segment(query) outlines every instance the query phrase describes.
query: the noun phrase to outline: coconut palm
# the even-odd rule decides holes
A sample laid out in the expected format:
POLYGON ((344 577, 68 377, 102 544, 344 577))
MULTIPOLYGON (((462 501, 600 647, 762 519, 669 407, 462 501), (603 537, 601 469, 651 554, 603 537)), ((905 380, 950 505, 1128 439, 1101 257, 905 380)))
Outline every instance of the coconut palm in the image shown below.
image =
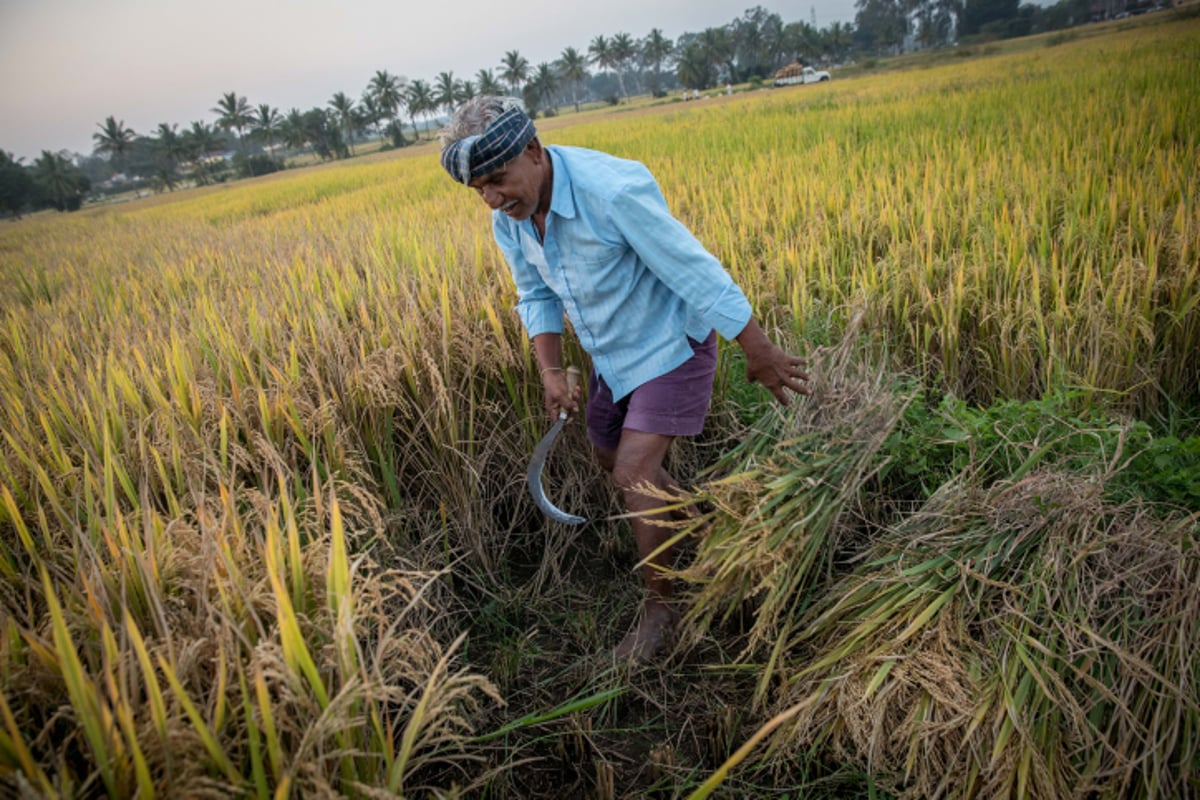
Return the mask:
POLYGON ((823 32, 828 52, 832 59, 836 61, 843 60, 853 44, 854 27, 848 23, 834 22, 823 32))
POLYGON ((719 72, 723 67, 726 73, 726 79, 732 82, 737 80, 737 72, 734 60, 736 53, 732 36, 727 28, 708 28, 701 32, 697 40, 710 64, 719 72))
POLYGON ((259 135, 265 139, 267 144, 267 152, 274 158, 274 141, 276 134, 280 132, 283 123, 283 119, 276 108, 272 108, 269 104, 260 104, 255 110, 251 124, 252 129, 259 135))
MULTIPOLYGON (((778 60, 779 52, 778 44, 783 26, 782 20, 778 15, 768 11, 761 6, 757 6, 746 11, 743 16, 734 20, 728 27, 739 71, 739 77, 743 79, 756 75, 761 77, 771 70, 778 60)), ((731 81, 736 78, 729 76, 731 81)))
POLYGON ((189 129, 185 130, 180 136, 184 152, 184 158, 192 162, 194 167, 193 172, 195 179, 202 184, 208 184, 208 166, 207 161, 209 154, 221 147, 221 141, 214 129, 201 121, 194 121, 189 129))
POLYGON ((698 40, 685 46, 679 55, 676 65, 676 76, 681 85, 690 89, 702 89, 711 86, 715 78, 715 69, 704 47, 698 40))
POLYGON ((651 78, 653 91, 658 91, 661 85, 662 65, 674 52, 674 45, 670 39, 664 36, 662 30, 655 27, 642 41, 640 46, 641 58, 646 65, 652 68, 651 78))
POLYGON ((208 125, 202 121, 193 121, 190 128, 184 131, 182 136, 190 152, 197 152, 205 157, 221 147, 221 140, 217 133, 215 128, 208 125))
POLYGON ((132 129, 126 128, 123 121, 118 121, 112 116, 108 116, 104 123, 97 124, 101 131, 93 133, 94 149, 95 154, 107 154, 115 168, 120 165, 137 135, 132 129))
POLYGON ((602 72, 606 71, 612 67, 612 55, 609 41, 604 35, 598 35, 589 43, 588 50, 588 54, 590 62, 599 67, 602 72))
POLYGON ((343 95, 344 99, 349 101, 350 106, 348 112, 341 114, 318 107, 312 108, 302 114, 300 120, 303 127, 305 140, 322 160, 348 157, 349 153, 341 132, 341 126, 348 124, 351 132, 359 122, 353 107, 353 101, 343 95))
POLYGON ((293 107, 289 111, 284 119, 280 129, 283 144, 289 149, 298 150, 306 146, 309 141, 308 133, 303 113, 297 108, 293 107))
MULTIPOLYGON (((404 91, 405 79, 392 75, 385 70, 380 70, 375 73, 367 87, 367 93, 374 101, 381 113, 391 122, 392 126, 396 126, 396 120, 404 100, 404 91)), ((403 137, 401 133, 399 142, 403 144, 403 137)))
POLYGON ((173 191, 175 172, 178 164, 185 156, 187 151, 184 140, 176 131, 176 125, 164 123, 160 123, 155 133, 155 145, 160 161, 160 178, 169 190, 173 191))
POLYGON ((412 123, 415 137, 419 142, 420 138, 415 117, 419 114, 425 117, 436 110, 435 96, 432 87, 425 81, 416 78, 407 88, 405 101, 412 123))
POLYGON ((454 83, 455 88, 454 92, 456 105, 460 105, 476 96, 477 92, 475 85, 471 80, 456 80, 454 83))
POLYGON ((759 76, 764 77, 772 72, 774 68, 783 62, 784 45, 786 41, 785 26, 781 17, 777 14, 770 14, 763 20, 761 28, 762 47, 756 72, 759 76))
POLYGON ((517 50, 506 51, 501 66, 500 78, 509 84, 511 92, 514 96, 518 96, 522 85, 528 80, 530 68, 528 60, 521 56, 517 50))
POLYGON ((359 99, 356 113, 356 117, 360 124, 360 129, 372 129, 377 137, 381 135, 380 124, 387 116, 374 96, 367 89, 359 99))
POLYGON ((30 200, 33 190, 33 178, 28 169, 20 163, 23 159, 14 157, 11 153, 0 150, 0 211, 11 213, 13 217, 19 219, 22 211, 30 200))
POLYGON ((499 95, 504 93, 504 89, 500 83, 496 78, 492 70, 488 69, 481 69, 477 72, 475 80, 479 95, 499 95))
MULTIPOLYGON (((217 125, 224 130, 236 130, 238 135, 241 154, 246 157, 244 131, 253 123, 254 118, 247 100, 244 96, 239 96, 234 92, 230 92, 223 95, 215 107, 210 110, 218 115, 217 125)), ((251 164, 249 173, 253 176, 253 169, 251 164)))
POLYGON ((786 24, 783 31, 780 61, 789 61, 793 59, 803 59, 807 60, 810 54, 818 50, 820 46, 820 33, 807 22, 801 21, 786 24))
POLYGON ((89 187, 89 183, 80 170, 62 154, 43 150, 41 157, 34 162, 34 182, 51 206, 60 211, 77 210, 82 203, 82 195, 89 187))
POLYGON ((573 47, 567 47, 563 51, 559 59, 556 63, 559 77, 571 87, 573 103, 578 114, 580 108, 578 93, 578 89, 581 83, 588 78, 587 58, 573 47))
POLYGON ((629 96, 626 87, 624 76, 630 63, 638 53, 637 45, 629 34, 621 32, 614 35, 609 42, 609 48, 611 56, 611 61, 616 70, 621 93, 627 100, 629 96))
POLYGON ((157 127, 155 134, 157 147, 160 152, 172 159, 177 159, 183 152, 183 142, 175 124, 161 123, 157 127))
POLYGON ((354 156, 353 139, 353 132, 358 123, 355 101, 344 93, 339 91, 331 99, 328 104, 332 111, 341 130, 345 133, 350 155, 354 156))
POLYGON ((531 78, 524 89, 526 104, 531 110, 542 107, 543 101, 552 96, 558 85, 558 75, 550 63, 542 62, 536 67, 531 78))
POLYGON ((435 108, 440 107, 445 109, 447 113, 452 113, 456 105, 456 83, 452 71, 443 71, 436 77, 434 89, 434 98, 435 108))

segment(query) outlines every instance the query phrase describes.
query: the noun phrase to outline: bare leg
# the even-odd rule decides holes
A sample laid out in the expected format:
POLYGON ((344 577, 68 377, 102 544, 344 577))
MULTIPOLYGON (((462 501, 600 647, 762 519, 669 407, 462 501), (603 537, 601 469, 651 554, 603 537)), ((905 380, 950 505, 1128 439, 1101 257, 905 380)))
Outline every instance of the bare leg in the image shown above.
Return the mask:
MULTIPOLYGON (((646 595, 641 617, 636 626, 617 647, 615 654, 620 659, 646 660, 653 657, 663 646, 666 633, 675 620, 676 614, 670 603, 672 591, 670 580, 662 570, 671 565, 672 549, 667 549, 650 558, 672 535, 672 530, 653 522, 671 518, 669 513, 632 517, 631 523, 640 559, 647 560, 641 569, 646 595)), ((616 451, 598 450, 597 457, 602 466, 610 471, 617 485, 621 489, 626 509, 631 513, 647 512, 665 505, 663 500, 642 494, 636 488, 648 483, 665 491, 677 488, 675 482, 663 467, 663 461, 673 438, 664 435, 625 430, 616 451)))

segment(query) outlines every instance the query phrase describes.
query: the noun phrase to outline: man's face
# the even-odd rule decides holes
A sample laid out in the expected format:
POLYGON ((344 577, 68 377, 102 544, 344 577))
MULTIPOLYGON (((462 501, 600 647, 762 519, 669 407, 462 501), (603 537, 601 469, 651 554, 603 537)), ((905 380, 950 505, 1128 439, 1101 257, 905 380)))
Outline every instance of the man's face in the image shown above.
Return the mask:
POLYGON ((494 171, 472 180, 469 184, 493 210, 499 210, 517 221, 527 219, 542 205, 543 191, 547 185, 545 167, 547 155, 535 138, 516 158, 494 171))

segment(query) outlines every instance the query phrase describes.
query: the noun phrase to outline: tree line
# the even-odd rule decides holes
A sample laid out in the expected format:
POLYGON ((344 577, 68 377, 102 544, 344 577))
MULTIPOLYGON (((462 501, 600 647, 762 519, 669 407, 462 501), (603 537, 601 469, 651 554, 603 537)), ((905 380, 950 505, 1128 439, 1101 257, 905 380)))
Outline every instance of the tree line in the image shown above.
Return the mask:
POLYGON ((669 39, 657 27, 638 40, 626 32, 595 36, 584 50, 566 46, 555 61, 532 64, 517 50, 506 51, 495 69, 482 69, 467 79, 445 70, 431 80, 409 79, 382 69, 375 72, 358 98, 337 91, 324 106, 283 112, 267 103, 254 105, 236 92, 225 92, 210 110, 214 121, 194 121, 181 130, 177 124, 161 123, 151 132, 137 133, 113 115, 98 124, 90 157, 46 151, 30 166, 0 149, 0 213, 15 215, 33 209, 75 210, 89 194, 149 188, 158 191, 268 173, 285 167, 286 157, 306 154, 324 160, 350 157, 366 138, 382 139, 387 147, 401 147, 420 141, 435 121, 477 94, 511 94, 522 97, 531 115, 549 114, 595 102, 619 103, 634 95, 664 96, 673 90, 706 90, 718 85, 762 82, 786 63, 839 64, 856 57, 946 46, 966 41, 1024 35, 1089 21, 1092 0, 1065 0, 1046 8, 1011 0, 857 0, 854 24, 836 22, 822 29, 806 21, 784 22, 780 15, 757 5, 727 24, 669 39))

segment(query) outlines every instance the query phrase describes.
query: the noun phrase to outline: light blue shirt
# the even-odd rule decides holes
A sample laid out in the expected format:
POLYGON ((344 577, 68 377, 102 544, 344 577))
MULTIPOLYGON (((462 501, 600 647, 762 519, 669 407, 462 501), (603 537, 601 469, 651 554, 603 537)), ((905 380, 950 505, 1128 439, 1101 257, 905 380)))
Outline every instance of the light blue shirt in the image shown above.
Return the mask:
POLYGON ((529 336, 564 331, 564 314, 616 400, 622 398, 638 386, 683 364, 694 354, 686 338, 703 341, 713 329, 728 340, 740 334, 752 316, 749 301, 717 259, 670 213, 658 184, 644 164, 581 148, 548 146, 553 168, 552 196, 542 243, 531 220, 515 221, 499 211, 493 212, 493 233, 511 269, 518 294, 518 312, 529 336))

